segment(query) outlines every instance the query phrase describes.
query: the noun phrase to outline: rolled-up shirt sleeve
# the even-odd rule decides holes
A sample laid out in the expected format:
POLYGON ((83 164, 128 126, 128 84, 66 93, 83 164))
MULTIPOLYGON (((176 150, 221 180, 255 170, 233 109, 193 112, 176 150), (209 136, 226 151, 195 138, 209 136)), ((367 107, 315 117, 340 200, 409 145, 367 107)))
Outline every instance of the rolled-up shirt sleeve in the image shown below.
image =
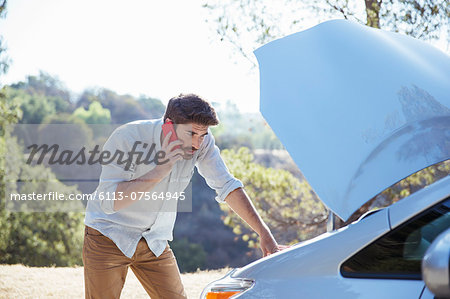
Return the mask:
POLYGON ((128 153, 131 151, 132 145, 128 139, 125 132, 122 130, 115 130, 105 143, 101 151, 110 151, 110 157, 102 165, 102 171, 99 180, 99 184, 96 191, 96 199, 100 199, 100 208, 107 214, 112 214, 116 212, 114 209, 114 195, 117 187, 120 182, 133 180, 134 174, 134 164, 129 165, 128 169, 125 170, 127 163, 118 163, 120 158, 121 162, 128 159, 128 153), (116 155, 116 158, 112 160, 113 155, 116 155))
POLYGON ((215 199, 220 203, 225 203, 225 199, 229 193, 238 188, 243 187, 242 182, 234 177, 229 171, 220 155, 220 149, 215 145, 215 141, 210 131, 209 133, 205 138, 204 143, 204 147, 202 147, 196 165, 199 172, 205 179, 208 185, 209 186, 216 191, 217 195, 215 199))

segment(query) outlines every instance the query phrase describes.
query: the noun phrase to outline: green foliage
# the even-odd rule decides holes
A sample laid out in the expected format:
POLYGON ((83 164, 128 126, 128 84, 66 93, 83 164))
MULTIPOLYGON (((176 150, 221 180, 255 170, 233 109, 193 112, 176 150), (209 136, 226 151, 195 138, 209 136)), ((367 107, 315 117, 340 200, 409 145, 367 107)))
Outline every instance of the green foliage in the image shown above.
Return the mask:
POLYGON ((73 115, 83 120, 84 120, 85 123, 90 124, 109 124, 111 120, 111 114, 109 110, 102 107, 101 103, 97 102, 99 101, 93 101, 89 106, 89 108, 90 109, 86 110, 82 107, 77 108, 74 112, 73 115))
POLYGON ((50 98, 57 98, 61 99, 59 104, 61 105, 57 107, 57 111, 65 112, 69 112, 73 110, 72 104, 70 101, 70 93, 61 81, 57 78, 52 76, 45 72, 41 71, 38 76, 27 76, 26 81, 13 84, 10 86, 16 89, 22 90, 32 95, 39 95, 44 96, 50 98))
POLYGON ((148 115, 149 118, 157 118, 162 117, 165 111, 165 106, 161 101, 157 99, 144 96, 141 96, 138 100, 141 106, 145 111, 148 115))
MULTIPOLYGON (((8 69, 9 64, 9 60, 5 55, 6 49, 4 45, 3 38, 4 37, 0 36, 0 75, 6 73, 8 69)), ((6 9, 7 1, 5 0, 0 0, 0 18, 4 17, 6 13, 6 9)), ((0 87, 2 87, 1 84, 0 87)))
POLYGON ((81 255, 83 233, 83 220, 79 213, 63 212, 49 214, 47 213, 23 213, 21 212, 13 213, 2 210, 0 213, 1 222, 0 245, 0 263, 14 264, 19 263, 31 266, 70 266, 82 264, 81 255))
MULTIPOLYGON (((268 168, 253 162, 253 157, 248 148, 241 148, 237 150, 223 150, 221 154, 232 174, 243 182, 246 191, 263 219, 271 228, 276 239, 281 243, 295 243, 312 237, 324 231, 327 213, 323 205, 313 196, 311 188, 305 180, 301 181, 287 171, 268 168)), ((249 247, 257 246, 256 234, 252 233, 248 226, 240 220, 238 216, 233 213, 227 205, 221 205, 221 209, 227 214, 223 219, 225 224, 233 228, 234 233, 241 236, 243 240, 248 242, 249 247)))
POLYGON ((38 126, 39 142, 41 144, 53 144, 56 142, 62 146, 63 145, 67 148, 78 150, 83 146, 89 146, 93 144, 93 131, 84 121, 72 115, 63 113, 56 115, 49 115, 45 117, 43 123, 38 126), (55 130, 55 125, 60 125, 58 124, 71 125, 64 128, 65 129, 55 130))
POLYGON ((190 243, 187 238, 183 238, 172 241, 170 245, 177 259, 178 264, 181 272, 194 272, 198 269, 204 269, 206 262, 206 253, 203 248, 201 244, 190 243))
POLYGON ((22 116, 19 122, 25 124, 39 124, 43 122, 45 117, 58 113, 70 111, 70 105, 62 99, 58 97, 52 97, 37 93, 31 93, 26 90, 9 87, 5 89, 5 96, 8 100, 10 102, 14 103, 19 106, 22 112, 22 116))
MULTIPOLYGON (((5 54, 6 47, 4 46, 4 42, 2 37, 0 35, 0 74, 6 73, 8 69, 9 65, 9 59, 5 54)), ((1 9, 0 11, 0 17, 1 15, 1 9)))
POLYGON ((10 88, 6 89, 6 96, 10 102, 14 102, 19 104, 22 112, 22 118, 20 119, 20 123, 37 124, 41 123, 45 116, 50 114, 54 114, 56 111, 54 104, 49 101, 48 102, 44 96, 37 95, 35 96, 30 95, 24 91, 10 88))
POLYGON ((23 160, 22 150, 15 139, 6 132, 0 139, 0 174, 2 178, 0 189, 0 263, 21 263, 33 266, 68 266, 81 264, 81 255, 83 219, 83 215, 72 211, 83 211, 82 203, 76 201, 72 202, 30 201, 20 202, 13 212, 10 202, 5 207, 7 194, 19 192, 24 193, 47 193, 51 191, 56 191, 67 195, 79 193, 75 187, 69 187, 59 182, 51 171, 41 165, 33 166, 26 164, 23 160), (38 208, 47 212, 25 212, 30 210, 38 208), (29 182, 17 184, 19 178, 29 182), (51 212, 60 209, 70 212, 51 212), (15 210, 26 211, 17 213, 15 210))
MULTIPOLYGON (((256 250, 243 254, 248 250, 247 243, 238 238, 232 231, 232 228, 225 225, 221 219, 223 213, 219 205, 214 199, 216 192, 209 187, 203 177, 195 170, 192 180, 192 194, 188 188, 187 197, 192 196, 192 212, 184 213, 178 213, 173 235, 174 237, 174 242, 186 238, 191 243, 201 244, 202 247, 206 254, 205 268, 212 269, 222 268, 227 266, 238 267, 253 261, 258 257, 255 254, 260 253, 256 250)), ((191 269, 195 269, 196 267, 203 268, 200 263, 191 269)))
MULTIPOLYGON (((15 139, 10 136, 6 128, 11 124, 17 123, 23 117, 23 111, 19 108, 31 99, 23 90, 6 89, 4 86, 0 91, 0 263, 21 263, 33 266, 69 266, 81 264, 81 250, 83 239, 83 217, 82 213, 67 212, 45 213, 13 212, 5 208, 7 192, 28 191, 42 192, 51 191, 58 191, 66 194, 78 192, 75 187, 68 187, 57 181, 54 175, 49 169, 25 164, 23 160, 22 150, 15 139), (19 178, 31 178, 31 182, 19 186, 17 182, 19 178), (43 184, 37 180, 43 180, 43 184)), ((39 97, 38 103, 34 102, 31 109, 27 110, 29 120, 34 118, 42 119, 46 114, 40 114, 37 107, 44 108, 47 112, 52 110, 43 105, 44 99, 39 97)), ((0 16, 4 11, 6 0, 0 6, 0 16)), ((75 202, 64 208, 75 208, 79 203, 75 202)), ((30 207, 26 202, 21 208, 30 207)), ((48 210, 56 207, 48 206, 48 210)), ((0 54, 5 50, 0 49, 0 54)), ((4 69, 0 69, 0 74, 4 69)))
POLYGON ((221 40, 230 43, 235 49, 237 54, 245 58, 256 67, 256 61, 253 54, 253 50, 261 45, 291 33, 307 29, 311 23, 316 24, 322 21, 338 18, 349 19, 373 27, 399 32, 425 40, 437 39, 441 36, 443 31, 447 31, 447 39, 450 39, 450 0, 426 0, 422 1, 414 0, 367 0, 363 1, 333 0, 309 0, 303 1, 287 0, 280 2, 264 0, 260 1, 236 0, 206 0, 204 6, 209 12, 208 22, 212 24, 215 33, 221 40))
POLYGON ((417 38, 426 40, 439 38, 442 34, 441 30, 447 30, 447 39, 450 39, 450 21, 450 1, 446 0, 426 0, 422 1, 414 0, 385 0, 387 1, 378 0, 376 5, 379 9, 380 28, 385 28, 410 35, 417 38))
POLYGON ((71 100, 73 97, 62 82, 46 73, 41 71, 38 76, 28 76, 25 81, 12 84, 8 91, 8 96, 19 103, 23 112, 23 116, 19 123, 37 124, 42 123, 45 117, 58 113, 72 113, 89 124, 107 124, 111 123, 120 124, 140 119, 158 118, 162 116, 164 111, 165 107, 160 100, 145 96, 141 96, 137 99, 130 95, 120 95, 108 89, 92 89, 84 91, 76 101, 78 109, 74 113, 75 107, 71 100))
POLYGON ((230 102, 223 106, 216 104, 218 107, 217 112, 221 123, 217 126, 212 128, 212 132, 216 140, 216 144, 221 148, 232 148, 247 147, 253 149, 282 149, 283 147, 279 140, 265 121, 260 114, 240 113, 236 105, 230 102))
POLYGON ((102 106, 110 111, 111 115, 111 123, 116 124, 121 124, 135 120, 161 117, 164 110, 160 108, 162 104, 159 100, 141 96, 139 100, 137 100, 131 95, 120 95, 111 90, 99 88, 101 89, 98 89, 85 90, 77 102, 77 106, 87 108, 92 102, 99 102, 102 106))
POLYGON ((70 99, 71 97, 70 93, 59 79, 51 76, 45 72, 41 71, 38 76, 27 76, 27 80, 10 85, 13 89, 21 91, 37 99, 36 101, 44 100, 50 102, 55 112, 61 112, 70 113, 74 110, 74 106, 70 99))
POLYGON ((6 87, 0 88, 0 136, 4 136, 5 132, 3 131, 7 124, 19 122, 18 121, 22 116, 22 112, 19 103, 14 101, 10 98, 7 97, 6 92, 6 87))
POLYGON ((21 150, 18 144, 10 139, 6 142, 9 153, 5 168, 0 168, 6 173, 1 187, 0 226, 0 263, 20 263, 32 266, 67 266, 78 265, 82 263, 80 255, 83 237, 83 215, 72 211, 82 211, 83 207, 80 202, 39 202, 33 201, 20 203, 16 208, 24 212, 12 211, 12 207, 9 203, 6 210, 5 203, 6 195, 12 192, 29 193, 34 192, 43 194, 54 190, 65 194, 78 193, 75 187, 68 187, 58 181, 50 170, 41 166, 32 166, 25 164, 19 154, 21 150), (29 182, 20 184, 16 183, 19 178, 23 180, 29 179, 29 182), (45 210, 41 212, 26 212, 30 209, 36 209, 45 210), (70 212, 55 212, 58 208, 70 212))

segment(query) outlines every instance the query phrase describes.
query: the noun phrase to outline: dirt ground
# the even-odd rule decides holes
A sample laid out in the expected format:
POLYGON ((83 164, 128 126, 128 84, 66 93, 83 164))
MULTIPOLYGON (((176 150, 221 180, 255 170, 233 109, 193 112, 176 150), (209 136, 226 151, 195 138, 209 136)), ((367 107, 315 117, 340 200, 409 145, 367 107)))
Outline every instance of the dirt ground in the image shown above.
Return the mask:
MULTIPOLYGON (((28 267, 21 265, 0 265, 0 298, 60 298, 84 298, 83 267, 53 267, 48 268, 38 267, 28 267)), ((193 273, 182 274, 182 279, 189 299, 190 298, 199 298, 202 290, 208 283, 213 281, 222 277, 232 269, 226 267, 225 269, 206 271, 200 271, 193 273)), ((122 292, 121 298, 149 298, 147 294, 131 270, 129 270, 127 276, 125 285, 122 292)))

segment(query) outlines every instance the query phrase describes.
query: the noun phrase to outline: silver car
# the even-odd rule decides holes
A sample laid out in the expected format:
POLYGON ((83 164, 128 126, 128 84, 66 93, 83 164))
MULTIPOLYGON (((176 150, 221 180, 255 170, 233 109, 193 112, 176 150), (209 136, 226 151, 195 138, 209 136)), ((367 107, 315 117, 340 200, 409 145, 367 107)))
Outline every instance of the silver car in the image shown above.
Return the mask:
MULTIPOLYGON (((261 88, 261 112, 324 204, 344 221, 369 200, 402 179, 422 169, 450 158, 450 57, 432 46, 413 38, 368 27, 342 20, 324 22, 308 30, 268 43, 255 51, 259 63, 261 88)), ((366 215, 359 220, 339 230, 326 233, 232 271, 223 278, 205 287, 202 298, 429 298, 450 296, 449 277, 450 235, 450 175, 388 207, 366 215)))

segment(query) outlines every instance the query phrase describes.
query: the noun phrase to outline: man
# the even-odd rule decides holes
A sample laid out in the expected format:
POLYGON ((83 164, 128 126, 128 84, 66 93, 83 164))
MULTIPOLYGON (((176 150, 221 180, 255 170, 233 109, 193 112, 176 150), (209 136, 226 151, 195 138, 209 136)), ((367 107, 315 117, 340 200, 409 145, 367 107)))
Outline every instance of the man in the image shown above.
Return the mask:
POLYGON ((136 121, 121 126, 115 130, 104 145, 103 150, 112 153, 129 153, 127 163, 118 160, 103 164, 99 185, 94 194, 96 199, 88 202, 85 221, 86 226, 83 253, 86 298, 119 298, 129 266, 133 271, 151 298, 186 298, 175 258, 167 242, 172 240, 172 233, 176 216, 177 201, 172 198, 180 196, 189 183, 195 167, 217 193, 216 201, 226 203, 259 234, 264 257, 282 249, 276 242, 267 226, 261 218, 243 189, 242 183, 230 174, 221 157, 209 128, 219 123, 213 107, 206 101, 193 93, 172 98, 169 102, 163 119, 136 121), (175 124, 176 141, 169 142, 172 132, 164 136, 161 125, 171 122, 175 124), (152 153, 146 163, 142 163, 144 151, 152 153), (159 194, 166 194, 172 200, 157 200, 159 194))

